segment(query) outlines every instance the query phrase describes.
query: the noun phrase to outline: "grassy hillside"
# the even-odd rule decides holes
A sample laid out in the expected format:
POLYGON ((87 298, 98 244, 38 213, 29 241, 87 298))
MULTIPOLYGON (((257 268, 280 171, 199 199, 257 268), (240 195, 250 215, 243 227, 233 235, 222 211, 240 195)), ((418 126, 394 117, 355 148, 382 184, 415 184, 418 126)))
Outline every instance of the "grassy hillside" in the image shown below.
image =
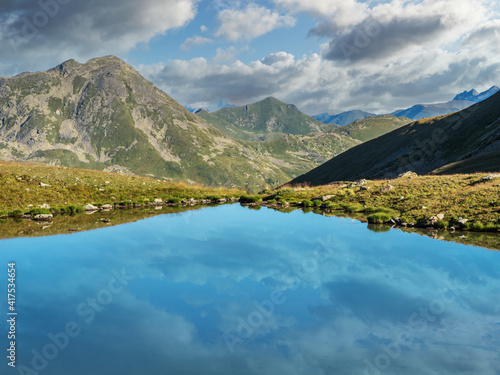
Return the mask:
POLYGON ((212 113, 202 110, 196 113, 200 117, 221 131, 230 136, 242 140, 247 140, 251 141, 262 140, 271 140, 279 138, 284 134, 303 135, 313 132, 325 132, 336 128, 339 126, 325 124, 303 113, 294 105, 284 103, 272 97, 267 98, 254 104, 238 107, 232 107, 224 108, 212 113))
POLYGON ((213 199, 238 197, 247 192, 236 189, 209 188, 198 185, 192 185, 168 182, 146 177, 119 174, 101 171, 64 167, 59 167, 36 164, 0 162, 0 214, 4 215, 19 210, 23 213, 27 212, 44 204, 48 204, 54 211, 75 211, 77 207, 81 207, 87 204, 100 205, 106 204, 117 205, 142 205, 152 203, 156 199, 161 199, 165 202, 178 202, 182 199, 213 199))
MULTIPOLYGON (((406 171, 413 171, 419 174, 426 174, 449 164, 473 158, 489 158, 489 154, 500 151, 500 92, 493 96, 460 112, 445 116, 417 121, 353 148, 330 160, 326 163, 293 180, 292 183, 298 183, 307 182, 313 185, 322 185, 333 181, 346 180, 352 181, 361 178, 373 179, 394 177, 406 171)), ((500 170, 500 165, 490 165, 490 170, 500 170)))
POLYGON ((335 114, 323 113, 312 117, 322 122, 329 124, 337 124, 341 126, 345 126, 352 123, 357 120, 363 119, 370 116, 377 116, 373 113, 371 113, 360 110, 353 110, 335 114))
POLYGON ((461 174, 473 173, 478 172, 498 172, 500 169, 500 151, 490 153, 477 157, 471 158, 464 160, 448 164, 433 171, 429 174, 438 175, 461 174))
POLYGON ((306 135, 283 135, 278 139, 270 141, 257 142, 257 141, 247 143, 257 151, 268 157, 282 167, 283 171, 292 174, 298 175, 307 171, 323 163, 332 157, 341 153, 361 143, 361 142, 346 135, 338 134, 335 132, 328 132, 324 133, 313 133, 306 135))
POLYGON ((368 216, 375 214, 383 214, 382 222, 388 221, 392 218, 400 218, 400 222, 420 226, 453 227, 480 231, 487 229, 485 225, 489 224, 489 230, 496 232, 500 230, 500 199, 499 194, 500 178, 492 179, 484 179, 488 174, 434 176, 418 176, 412 175, 390 180, 378 180, 366 181, 360 186, 341 183, 314 187, 302 186, 286 186, 281 189, 270 193, 267 199, 277 199, 289 202, 299 202, 321 200, 318 205, 334 211, 338 210, 342 211, 363 213, 368 216), (430 223, 432 217, 439 214, 444 215, 440 222, 430 223), (459 219, 465 219, 466 223, 460 224, 459 219), (321 197, 327 198, 323 203, 321 197))
POLYGON ((381 116, 370 116, 363 119, 360 119, 335 131, 338 134, 349 136, 360 141, 365 142, 383 135, 410 123, 413 120, 403 117, 397 117, 389 115, 383 115, 381 116))

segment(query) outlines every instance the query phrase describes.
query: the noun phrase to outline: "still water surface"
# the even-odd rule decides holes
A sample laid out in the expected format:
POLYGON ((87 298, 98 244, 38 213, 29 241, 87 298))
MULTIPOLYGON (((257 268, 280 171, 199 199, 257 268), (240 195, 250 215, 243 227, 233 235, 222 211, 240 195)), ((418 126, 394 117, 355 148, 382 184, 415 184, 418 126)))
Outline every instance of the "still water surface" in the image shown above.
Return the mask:
MULTIPOLYGON (((360 222, 296 211, 286 214, 268 209, 252 210, 235 204, 170 215, 162 215, 132 223, 68 235, 0 240, 1 288, 0 314, 7 318, 7 263, 16 262, 16 369, 10 367, 4 354, 0 360, 1 374, 96 375, 173 374, 500 374, 500 252, 436 240, 395 230, 376 234, 360 222)), ((6 318, 0 326, 3 353, 8 346, 6 318)))

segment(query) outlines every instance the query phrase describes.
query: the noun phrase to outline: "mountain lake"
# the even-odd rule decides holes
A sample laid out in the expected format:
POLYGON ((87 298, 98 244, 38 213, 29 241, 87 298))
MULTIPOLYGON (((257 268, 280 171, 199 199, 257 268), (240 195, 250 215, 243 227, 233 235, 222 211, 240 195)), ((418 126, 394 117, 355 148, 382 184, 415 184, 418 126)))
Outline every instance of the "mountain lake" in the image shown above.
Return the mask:
POLYGON ((13 335, 2 337, 2 374, 52 375, 205 374, 308 374, 420 374, 500 374, 500 252, 393 229, 377 230, 351 218, 329 217, 299 210, 281 212, 266 208, 254 209, 234 204, 169 214, 159 214, 130 223, 46 236, 0 239, 2 331, 13 335))

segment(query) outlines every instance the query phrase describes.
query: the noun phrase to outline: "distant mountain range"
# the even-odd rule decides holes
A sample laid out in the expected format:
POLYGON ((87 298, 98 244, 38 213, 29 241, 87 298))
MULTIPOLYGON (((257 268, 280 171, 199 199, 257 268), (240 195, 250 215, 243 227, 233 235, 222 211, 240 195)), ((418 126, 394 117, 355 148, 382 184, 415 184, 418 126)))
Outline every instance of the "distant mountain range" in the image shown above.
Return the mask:
POLYGON ((350 149, 309 172, 294 179, 291 183, 307 182, 313 185, 319 185, 341 180, 393 178, 406 171, 413 171, 419 174, 431 173, 436 174, 459 173, 490 172, 498 171, 500 167, 500 92, 459 112, 443 116, 417 121, 350 149))
POLYGON ((500 91, 500 88, 496 86, 492 86, 492 87, 485 91, 481 93, 479 93, 474 89, 473 89, 469 91, 465 91, 455 96, 456 97, 452 100, 465 100, 477 103, 484 100, 493 95, 497 92, 500 91))
MULTIPOLYGON (((398 117, 406 117, 415 120, 444 115, 465 109, 472 105, 488 98, 500 90, 498 86, 493 86, 480 94, 475 90, 465 91, 455 96, 453 100, 445 103, 425 104, 417 104, 411 107, 394 111, 389 114, 398 117)), ((334 123, 343 126, 351 123, 359 119, 365 118, 369 116, 378 116, 361 110, 353 110, 351 111, 343 112, 335 115, 327 113, 323 113, 311 117, 328 124, 334 123)))

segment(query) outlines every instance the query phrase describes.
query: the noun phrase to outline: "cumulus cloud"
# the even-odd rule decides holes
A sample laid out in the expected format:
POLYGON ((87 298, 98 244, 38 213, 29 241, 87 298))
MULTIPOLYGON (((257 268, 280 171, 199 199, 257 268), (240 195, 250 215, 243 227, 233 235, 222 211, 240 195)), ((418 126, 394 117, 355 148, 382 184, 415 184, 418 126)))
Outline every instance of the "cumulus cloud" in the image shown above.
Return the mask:
POLYGON ((141 72, 182 104, 194 107, 207 107, 220 100, 237 105, 252 103, 268 96, 274 96, 283 101, 294 104, 307 113, 312 114, 328 111, 335 112, 358 108, 385 114, 399 108, 405 108, 417 103, 429 103, 451 99, 466 88, 485 89, 500 82, 499 57, 491 56, 487 46, 476 49, 474 55, 452 53, 435 48, 424 51, 417 50, 398 55, 383 63, 359 65, 346 65, 327 60, 317 53, 298 58, 286 52, 275 53, 258 60, 247 63, 236 61, 222 63, 199 58, 188 60, 174 60, 161 65, 139 67, 141 72))
POLYGON ((46 62, 49 67, 69 58, 77 58, 84 59, 100 55, 115 54, 124 54, 140 43, 146 43, 155 36, 163 34, 168 30, 182 26, 192 20, 196 13, 196 4, 198 0, 147 0, 139 2, 130 0, 102 0, 76 1, 58 0, 26 1, 16 0, 3 5, 0 9, 0 47, 4 53, 1 58, 4 70, 20 62, 29 63, 29 59, 46 62))
POLYGON ((198 46, 203 44, 212 43, 213 41, 212 39, 204 37, 198 36, 193 36, 195 37, 190 37, 185 40, 184 43, 181 44, 180 48, 184 50, 189 50, 193 47, 198 46))
POLYGON ((353 0, 342 0, 344 1, 332 0, 315 1, 305 0, 275 0, 275 3, 293 13, 305 12, 323 21, 321 24, 323 26, 327 24, 331 25, 335 25, 335 28, 346 27, 362 21, 366 16, 368 9, 367 4, 353 0))
MULTIPOLYGON (((196 58, 188 61, 176 60, 168 62, 163 69, 142 67, 141 71, 175 98, 183 103, 191 102, 194 106, 210 102, 215 98, 222 98, 226 101, 236 104, 245 104, 249 101, 260 100, 263 96, 276 95, 280 97, 283 92, 307 89, 304 87, 306 82, 301 82, 309 72, 311 78, 314 70, 319 67, 320 57, 316 54, 301 60, 295 60, 293 55, 284 52, 280 52, 247 64, 237 61, 227 64, 212 63, 203 58, 196 58)), ((311 91, 316 89, 316 82, 309 82, 311 91)))
POLYGON ((252 4, 247 5, 245 9, 225 9, 220 11, 217 17, 219 23, 219 27, 215 35, 218 37, 222 37, 229 41, 234 42, 242 39, 251 40, 263 35, 275 29, 283 27, 293 27, 296 22, 294 18, 288 15, 282 15, 265 7, 252 4))
POLYGON ((435 1, 425 0, 418 3, 409 2, 405 3, 396 1, 375 6, 364 13, 363 19, 342 28, 334 21, 322 21, 314 28, 310 30, 310 34, 331 37, 328 48, 324 51, 325 58, 337 61, 347 60, 350 62, 365 59, 375 59, 386 58, 416 47, 428 48, 432 46, 445 46, 476 26, 487 18, 488 8, 483 0, 470 1, 460 0, 456 1, 444 0, 435 1))
POLYGON ((498 53, 500 50, 500 20, 492 20, 482 25, 467 35, 463 40, 461 44, 463 47, 472 49, 472 51, 477 50, 477 48, 489 48, 492 53, 498 53))
MULTIPOLYGON (((424 0, 420 2, 394 1, 370 5, 352 0, 344 2, 332 1, 312 2, 304 0, 275 0, 278 9, 292 15, 306 13, 316 19, 319 23, 308 33, 330 38, 329 42, 322 45, 317 53, 296 57, 284 51, 272 54, 251 62, 230 60, 237 55, 221 49, 218 58, 209 61, 203 58, 186 61, 172 60, 163 65, 164 69, 141 68, 148 77, 182 103, 197 107, 207 107, 220 100, 238 105, 246 104, 271 96, 295 104, 307 113, 312 114, 328 111, 335 112, 359 108, 378 113, 385 113, 419 103, 429 103, 450 100, 459 92, 473 88, 484 90, 500 81, 500 55, 497 50, 500 40, 500 25, 488 0, 424 0)), ((234 39, 243 38, 242 27, 234 26, 234 39)))

